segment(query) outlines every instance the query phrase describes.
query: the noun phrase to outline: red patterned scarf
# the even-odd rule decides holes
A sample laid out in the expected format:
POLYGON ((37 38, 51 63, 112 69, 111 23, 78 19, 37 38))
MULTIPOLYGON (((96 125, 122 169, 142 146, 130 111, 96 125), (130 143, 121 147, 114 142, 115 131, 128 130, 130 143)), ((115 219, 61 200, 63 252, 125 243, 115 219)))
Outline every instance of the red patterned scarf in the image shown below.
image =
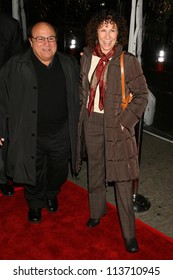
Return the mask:
POLYGON ((102 53, 101 49, 99 44, 97 44, 92 54, 101 58, 98 63, 95 69, 91 78, 90 87, 90 95, 89 99, 88 108, 89 113, 93 112, 94 108, 94 100, 96 92, 96 89, 99 83, 100 96, 99 101, 99 109, 102 110, 104 109, 104 99, 106 84, 106 79, 108 67, 109 59, 115 55, 115 47, 108 53, 106 54, 102 53))

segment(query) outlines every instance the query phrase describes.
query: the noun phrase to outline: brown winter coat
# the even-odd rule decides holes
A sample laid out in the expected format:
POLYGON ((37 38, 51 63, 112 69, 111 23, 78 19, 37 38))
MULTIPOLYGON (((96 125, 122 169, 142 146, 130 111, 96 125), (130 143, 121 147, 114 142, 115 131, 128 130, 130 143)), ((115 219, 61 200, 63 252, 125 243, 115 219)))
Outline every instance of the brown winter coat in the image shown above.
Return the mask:
MULTIPOLYGON (((122 48, 119 44, 116 48, 116 54, 109 63, 107 79, 107 84, 104 105, 104 123, 105 147, 106 180, 109 182, 136 179, 139 175, 138 153, 135 135, 135 126, 142 116, 147 104, 148 92, 148 88, 139 62, 135 56, 126 52, 124 58, 125 77, 126 85, 126 92, 133 91, 133 99, 126 109, 122 112, 121 105, 122 100, 121 85, 120 60, 120 55, 122 52, 122 48), (124 125, 124 130, 122 131, 120 124, 124 125)), ((88 72, 89 72, 92 55, 89 49, 85 47, 84 53, 81 59, 80 84, 80 94, 81 108, 78 126, 77 158, 76 165, 76 172, 79 173, 81 168, 85 147, 83 129, 84 114, 86 106, 89 90, 88 72)))

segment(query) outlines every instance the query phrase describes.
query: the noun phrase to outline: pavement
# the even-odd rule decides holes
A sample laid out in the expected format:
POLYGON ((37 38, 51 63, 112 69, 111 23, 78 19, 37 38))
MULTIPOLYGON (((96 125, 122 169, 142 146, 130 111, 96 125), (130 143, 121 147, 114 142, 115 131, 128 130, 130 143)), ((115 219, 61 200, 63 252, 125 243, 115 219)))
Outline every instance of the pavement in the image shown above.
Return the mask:
MULTIPOLYGON (((152 127, 144 127, 142 131, 141 147, 140 166, 140 172, 139 181, 137 185, 137 197, 143 198, 147 202, 148 210, 143 207, 135 210, 135 203, 134 206, 136 218, 151 226, 169 237, 173 238, 173 141, 158 134, 152 131, 152 127)), ((86 162, 84 162, 80 173, 76 179, 72 178, 70 174, 68 179, 83 187, 87 190, 87 175, 86 162)), ((113 187, 107 187, 107 201, 115 205, 115 198, 114 191, 113 187)))

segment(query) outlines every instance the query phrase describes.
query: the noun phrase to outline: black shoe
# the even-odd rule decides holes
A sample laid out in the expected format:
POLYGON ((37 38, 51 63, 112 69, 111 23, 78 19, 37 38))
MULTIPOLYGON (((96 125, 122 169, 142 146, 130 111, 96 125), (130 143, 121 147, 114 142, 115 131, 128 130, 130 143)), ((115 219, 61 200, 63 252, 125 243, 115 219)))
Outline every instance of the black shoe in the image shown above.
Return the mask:
POLYGON ((98 225, 99 225, 100 221, 100 219, 94 219, 90 218, 87 223, 86 226, 90 228, 92 228, 98 225))
POLYGON ((127 251, 131 253, 139 252, 138 251, 139 249, 138 244, 136 238, 131 238, 133 239, 125 239, 125 246, 127 251))
POLYGON ((41 221, 41 212, 42 208, 29 208, 28 215, 28 221, 32 223, 37 223, 41 221))
POLYGON ((14 193, 14 187, 8 183, 4 183, 6 184, 0 184, 0 189, 3 195, 8 196, 12 196, 14 193))
POLYGON ((46 207, 49 212, 56 212, 58 208, 58 203, 57 198, 55 199, 48 199, 47 202, 47 207, 46 207))

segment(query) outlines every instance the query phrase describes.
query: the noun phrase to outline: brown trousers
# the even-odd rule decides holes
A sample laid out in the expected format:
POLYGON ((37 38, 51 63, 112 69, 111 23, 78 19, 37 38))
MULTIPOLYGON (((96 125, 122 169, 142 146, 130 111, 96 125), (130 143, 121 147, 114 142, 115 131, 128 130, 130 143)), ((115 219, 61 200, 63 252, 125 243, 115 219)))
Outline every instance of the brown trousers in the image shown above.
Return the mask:
MULTIPOLYGON (((103 121, 104 115, 99 113, 92 113, 89 117, 87 109, 86 111, 84 125, 84 130, 86 145, 88 160, 88 181, 89 197, 90 217, 95 219, 100 218, 106 214, 106 186, 105 163, 105 149, 104 132, 104 128, 103 121)), ((127 239, 135 237, 135 218, 133 204, 133 188, 132 181, 125 181, 123 182, 115 182, 115 190, 117 207, 119 216, 122 233, 123 237, 127 239)))

